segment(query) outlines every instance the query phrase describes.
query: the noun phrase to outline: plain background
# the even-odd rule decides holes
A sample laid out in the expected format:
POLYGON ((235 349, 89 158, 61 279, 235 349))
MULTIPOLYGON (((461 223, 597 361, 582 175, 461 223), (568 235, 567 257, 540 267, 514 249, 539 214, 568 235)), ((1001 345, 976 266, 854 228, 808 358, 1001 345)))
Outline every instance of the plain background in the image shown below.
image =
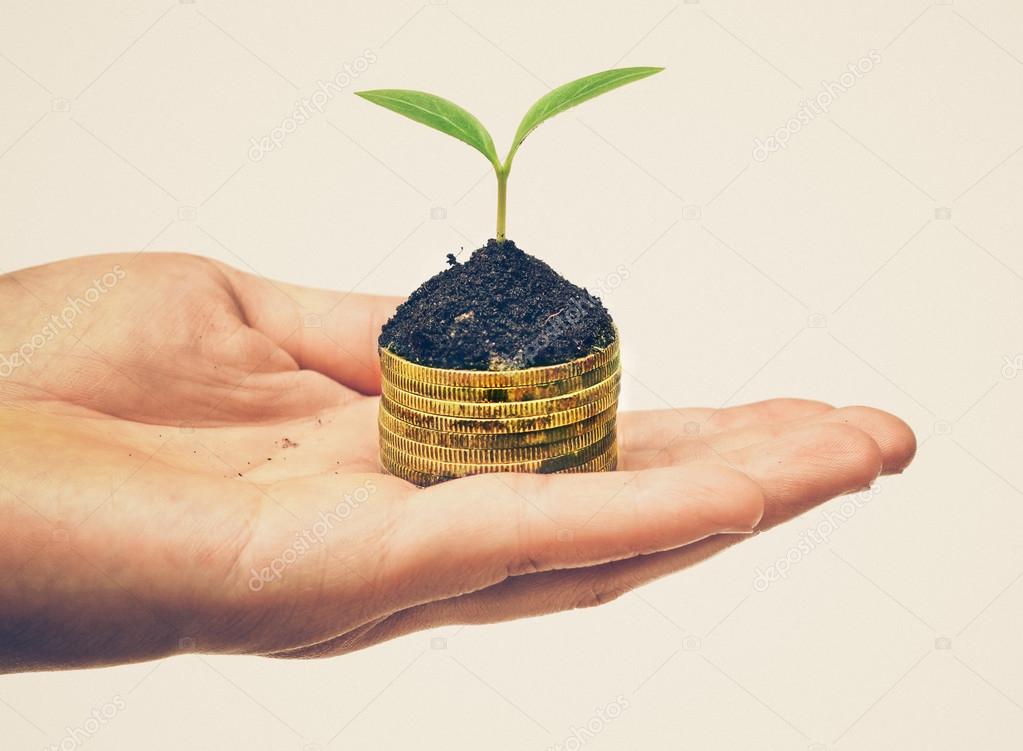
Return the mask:
POLYGON ((839 501, 603 608, 496 626, 417 634, 355 655, 315 663, 187 656, 116 669, 0 678, 0 747, 46 748, 118 696, 125 706, 81 748, 216 749, 492 748, 907 749, 1016 748, 1023 733, 1023 503, 1023 328, 1023 5, 1007 0, 808 2, 492 2, 282 3, 211 0, 79 3, 0 2, 0 264, 6 270, 99 251, 173 250, 200 253, 288 282, 403 295, 443 267, 446 252, 468 252, 493 233, 494 184, 487 165, 472 149, 350 96, 359 87, 423 88, 457 100, 489 126, 502 151, 527 107, 553 84, 617 65, 666 65, 669 70, 545 124, 521 150, 510 185, 509 236, 574 280, 601 290, 624 338, 624 406, 725 405, 781 395, 877 405, 907 418, 920 437, 920 454, 911 469, 853 507, 839 501), (753 158, 754 138, 766 139, 873 49, 881 60, 763 162, 753 158), (284 123, 298 102, 349 64, 365 69, 325 107, 256 161, 251 145, 284 123), (756 575, 787 559, 787 578, 759 587, 756 575))

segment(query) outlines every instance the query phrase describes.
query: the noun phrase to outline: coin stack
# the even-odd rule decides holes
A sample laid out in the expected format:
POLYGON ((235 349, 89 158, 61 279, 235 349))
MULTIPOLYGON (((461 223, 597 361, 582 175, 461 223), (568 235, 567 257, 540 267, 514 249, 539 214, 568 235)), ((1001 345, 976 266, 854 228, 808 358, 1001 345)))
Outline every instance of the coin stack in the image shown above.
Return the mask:
POLYGON ((617 465, 616 413, 621 377, 618 334, 609 346, 567 363, 519 370, 485 371, 443 369, 418 365, 381 347, 382 395, 379 414, 380 458, 385 470, 419 486, 479 473, 506 472, 556 473, 610 471, 617 465))

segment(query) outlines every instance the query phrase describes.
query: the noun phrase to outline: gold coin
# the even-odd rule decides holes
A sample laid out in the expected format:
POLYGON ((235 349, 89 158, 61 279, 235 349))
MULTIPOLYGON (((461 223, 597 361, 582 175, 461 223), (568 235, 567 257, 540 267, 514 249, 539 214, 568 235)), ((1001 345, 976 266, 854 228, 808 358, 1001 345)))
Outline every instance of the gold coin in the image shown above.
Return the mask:
MULTIPOLYGON (((415 470, 393 463, 385 457, 381 457, 384 468, 388 473, 405 480, 420 487, 425 487, 449 480, 458 479, 458 476, 440 475, 415 470)), ((583 464, 558 471, 554 474, 597 472, 614 471, 617 464, 617 446, 613 445, 611 449, 603 454, 583 464)))
POLYGON ((485 402, 462 402, 433 399, 384 386, 383 394, 393 403, 428 414, 483 419, 546 415, 578 407, 600 399, 610 393, 618 394, 621 376, 620 369, 603 381, 586 388, 560 396, 532 401, 495 403, 485 402))
POLYGON ((389 413, 382 404, 379 410, 379 422, 380 428, 402 438, 423 444, 460 449, 510 449, 544 445, 550 443, 567 440, 588 432, 593 431, 615 419, 617 408, 616 404, 597 414, 574 423, 545 429, 514 433, 459 433, 420 427, 399 419, 389 413))
POLYGON ((397 404, 385 396, 381 397, 381 408, 397 419, 418 427, 441 431, 469 433, 517 433, 542 430, 571 424, 600 413, 617 403, 618 394, 616 389, 601 397, 581 406, 548 414, 519 417, 487 418, 471 418, 429 414, 397 404))
POLYGON ((589 445, 561 455, 542 459, 509 463, 451 463, 434 461, 403 452, 381 443, 380 450, 381 461, 387 466, 399 466, 419 472, 441 476, 457 477, 480 473, 507 472, 521 472, 552 473, 579 466, 605 454, 616 442, 616 432, 613 430, 589 445))
POLYGON ((501 403, 530 401, 565 395, 588 387, 600 382, 619 369, 620 357, 615 357, 604 365, 577 376, 556 381, 518 386, 483 388, 428 383, 390 373, 382 379, 383 392, 389 395, 394 389, 430 398, 456 402, 472 402, 501 403))
POLYGON ((581 473, 594 472, 613 471, 617 462, 617 444, 613 444, 611 448, 603 454, 592 459, 585 463, 561 470, 554 474, 581 473))
POLYGON ((385 471, 390 474, 422 488, 434 485, 454 478, 432 475, 407 469, 396 465, 389 466, 387 461, 382 458, 381 460, 385 471))
POLYGON ((619 355, 619 339, 615 329, 615 337, 607 347, 595 350, 586 356, 564 363, 516 370, 492 371, 436 368, 411 362, 384 348, 379 349, 382 376, 386 379, 395 376, 431 384, 480 388, 498 388, 547 383, 575 377, 606 364, 619 355))
POLYGON ((451 448, 418 442, 393 433, 381 424, 380 431, 381 444, 416 458, 443 463, 462 464, 505 464, 541 460, 562 455, 584 448, 615 430, 617 421, 613 418, 591 430, 564 440, 540 445, 502 449, 486 448, 451 448))
POLYGON ((503 472, 522 473, 550 474, 568 471, 586 471, 606 466, 617 446, 616 436, 613 432, 586 447, 560 456, 542 460, 499 464, 479 463, 460 464, 439 462, 420 459, 393 450, 385 446, 381 447, 380 457, 384 465, 436 476, 453 478, 482 473, 499 473, 503 472))

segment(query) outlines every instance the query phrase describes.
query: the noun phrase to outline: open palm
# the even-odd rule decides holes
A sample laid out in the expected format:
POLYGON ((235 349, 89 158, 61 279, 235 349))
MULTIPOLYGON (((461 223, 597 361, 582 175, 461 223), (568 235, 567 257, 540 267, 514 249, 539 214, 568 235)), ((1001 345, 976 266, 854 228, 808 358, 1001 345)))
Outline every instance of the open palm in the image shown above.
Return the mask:
POLYGON ((602 603, 647 581, 685 567, 835 495, 864 488, 883 472, 901 472, 916 450, 913 434, 901 420, 877 410, 787 399, 724 409, 683 409, 621 414, 619 472, 552 476, 497 474, 460 479, 422 490, 382 473, 377 456, 378 330, 399 300, 309 289, 268 281, 199 257, 169 254, 93 256, 0 276, 0 510, 0 667, 7 670, 93 665, 154 658, 182 651, 308 656, 339 654, 422 628, 451 623, 483 623, 602 603))

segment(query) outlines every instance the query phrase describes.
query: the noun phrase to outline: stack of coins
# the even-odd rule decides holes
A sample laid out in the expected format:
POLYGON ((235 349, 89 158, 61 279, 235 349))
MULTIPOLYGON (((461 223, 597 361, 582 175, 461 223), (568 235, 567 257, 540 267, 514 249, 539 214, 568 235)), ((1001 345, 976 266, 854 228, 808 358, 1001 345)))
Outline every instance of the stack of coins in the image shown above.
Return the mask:
POLYGON ((381 347, 382 395, 379 414, 380 454, 382 465, 389 472, 421 487, 472 474, 499 472, 556 473, 610 471, 617 467, 616 413, 621 377, 618 334, 610 345, 584 357, 561 364, 519 370, 487 371, 441 369, 412 363, 381 347))

